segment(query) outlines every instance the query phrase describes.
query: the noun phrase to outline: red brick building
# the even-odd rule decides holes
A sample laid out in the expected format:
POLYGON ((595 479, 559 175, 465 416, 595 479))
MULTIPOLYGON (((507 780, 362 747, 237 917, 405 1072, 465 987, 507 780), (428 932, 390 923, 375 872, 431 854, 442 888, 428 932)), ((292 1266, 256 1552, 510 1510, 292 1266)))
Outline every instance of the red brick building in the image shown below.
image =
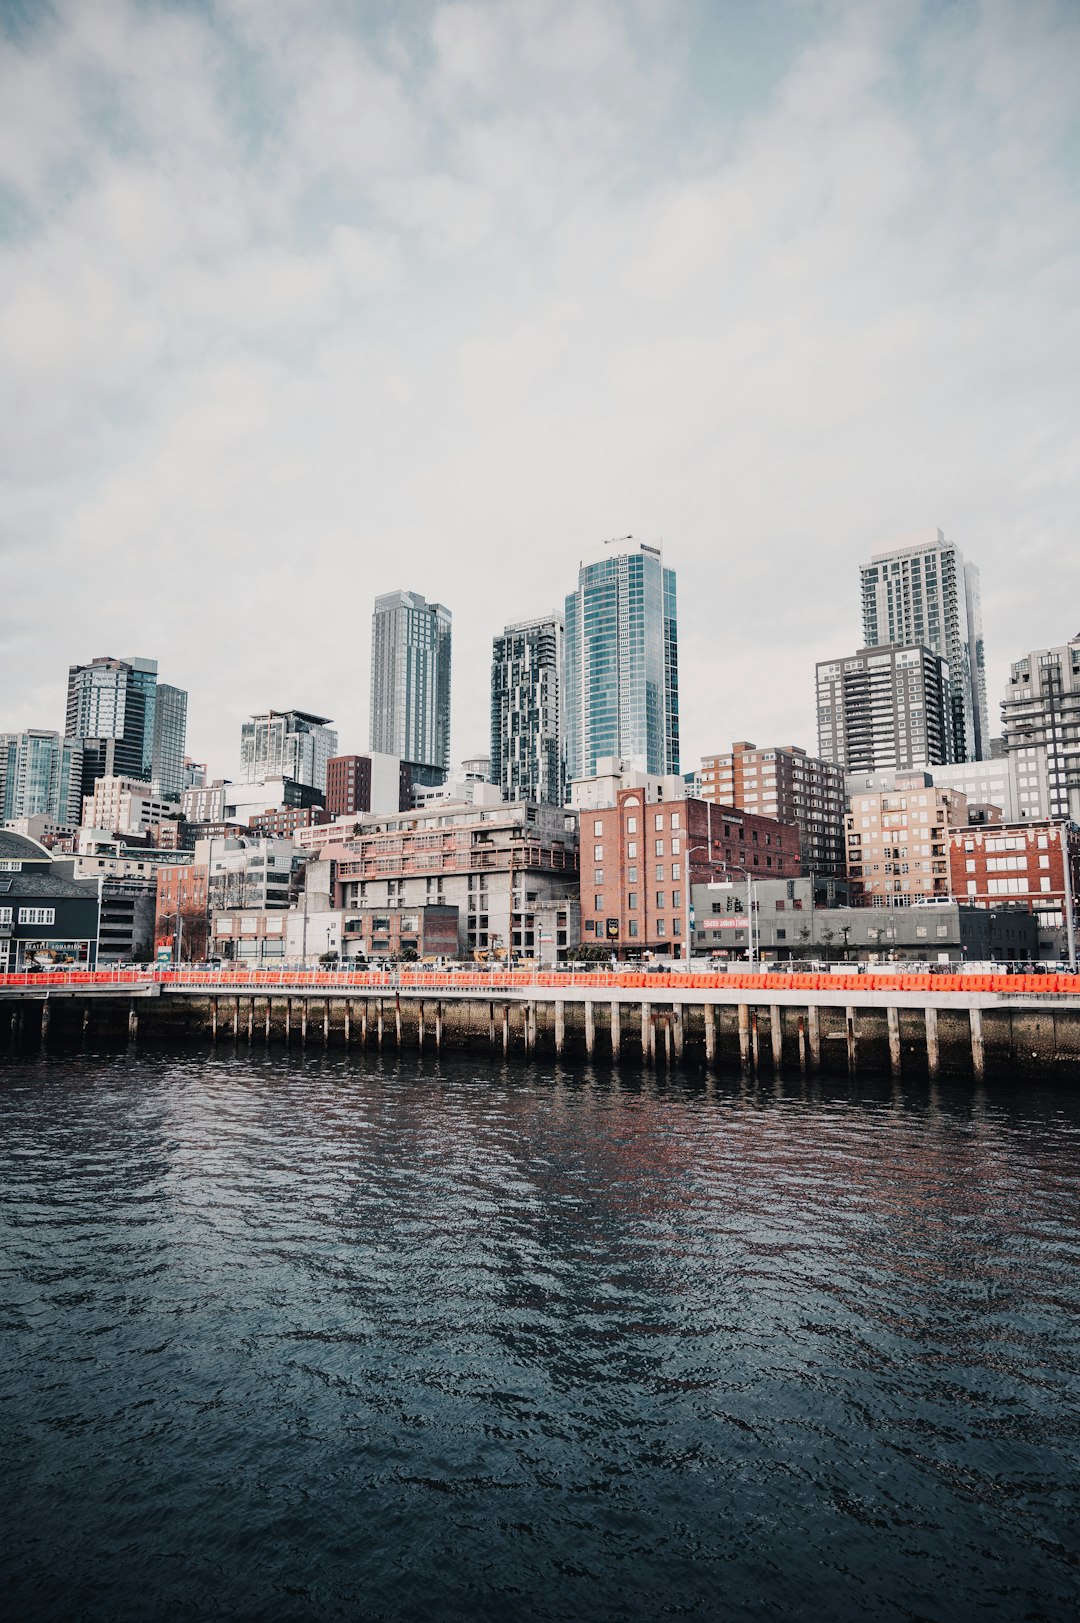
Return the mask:
POLYGON ((998 907, 1008 903, 1023 905, 1037 917, 1041 951, 1044 956, 1060 956, 1066 949, 1065 899, 1070 896, 1075 920, 1080 883, 1080 828, 1063 821, 1038 820, 1004 824, 974 825, 951 830, 949 838, 950 884, 954 898, 980 908, 998 907))
POLYGON ((319 806, 291 807, 286 806, 254 814, 249 819, 249 830, 259 835, 272 838, 290 838, 298 829, 327 825, 331 820, 331 814, 319 806))
POLYGON ((800 874, 799 834, 795 826, 693 798, 649 802, 640 788, 618 791, 615 807, 580 812, 581 931, 583 945, 601 945, 626 959, 652 953, 681 958, 685 954, 688 886, 731 877, 788 878, 800 874))
POLYGON ((185 962, 204 959, 207 953, 208 869, 205 864, 159 866, 156 876, 155 939, 159 948, 169 945, 175 956, 178 932, 180 936, 180 959, 185 962))

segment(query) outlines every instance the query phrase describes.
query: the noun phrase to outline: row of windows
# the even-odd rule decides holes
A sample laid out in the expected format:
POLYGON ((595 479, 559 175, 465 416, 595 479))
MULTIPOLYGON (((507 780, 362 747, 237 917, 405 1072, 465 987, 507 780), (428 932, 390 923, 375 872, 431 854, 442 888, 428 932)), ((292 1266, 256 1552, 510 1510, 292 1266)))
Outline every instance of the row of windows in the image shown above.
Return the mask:
MULTIPOLYGON (((55 921, 55 908, 39 907, 20 907, 18 911, 18 925, 53 925, 55 921)), ((13 909, 9 907, 0 907, 0 925, 11 925, 13 918, 13 909)))

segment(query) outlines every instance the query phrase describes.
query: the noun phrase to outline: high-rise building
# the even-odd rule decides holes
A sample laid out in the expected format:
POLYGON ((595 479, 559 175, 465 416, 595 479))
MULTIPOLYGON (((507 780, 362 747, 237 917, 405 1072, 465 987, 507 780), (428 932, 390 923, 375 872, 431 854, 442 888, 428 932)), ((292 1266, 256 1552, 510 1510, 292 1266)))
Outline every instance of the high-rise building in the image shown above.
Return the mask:
POLYGON ((488 775, 506 801, 563 805, 566 793, 562 706, 564 621, 561 614, 553 613, 507 626, 493 641, 491 688, 491 754, 488 775))
POLYGON ((0 734, 0 822, 44 815, 58 824, 77 827, 81 819, 82 774, 82 744, 77 740, 62 737, 54 730, 28 729, 18 733, 0 734))
POLYGON ((429 602, 417 592, 397 591, 376 597, 372 627, 370 750, 399 758, 411 766, 413 783, 437 785, 445 779, 450 763, 451 612, 441 604, 429 602))
POLYGON ((1014 781, 1018 814, 1023 820, 1063 816, 1080 823, 1080 633, 1064 645, 1033 650, 1011 665, 1009 682, 1001 705, 1005 750, 1014 781))
POLYGON ((147 781, 152 777, 157 678, 157 661, 141 658, 120 659, 99 656, 86 665, 69 666, 65 730, 66 736, 84 741, 82 792, 91 794, 97 777, 109 774, 147 781))
POLYGON ((875 555, 860 570, 864 637, 867 648, 891 644, 924 644, 947 662, 951 683, 952 761, 982 759, 990 754, 979 574, 976 565, 965 562, 961 549, 945 539, 940 528, 898 538, 892 547, 875 555))
POLYGON ((296 710, 282 712, 271 710, 253 716, 241 726, 241 781, 259 782, 269 779, 283 777, 326 792, 328 762, 337 752, 338 736, 327 718, 296 710))
POLYGON ((676 774, 679 770, 679 717, 675 571, 664 567, 661 548, 627 537, 608 541, 580 563, 577 589, 565 600, 565 681, 566 769, 568 779, 592 776, 601 757, 621 758, 632 769, 651 774, 676 774))
POLYGON ((157 793, 169 799, 178 798, 186 784, 185 772, 186 729, 188 696, 186 691, 167 684, 159 684, 156 691, 153 744, 152 782, 157 793))
POLYGON ((817 663, 818 755, 850 772, 921 768, 953 761, 954 738, 948 665, 923 645, 867 646, 848 658, 817 663))
POLYGON ((843 767, 811 756, 797 746, 776 746, 760 750, 747 741, 738 741, 727 754, 702 757, 699 794, 702 799, 770 817, 798 827, 803 873, 840 878, 845 872, 845 836, 844 819, 846 804, 843 767))

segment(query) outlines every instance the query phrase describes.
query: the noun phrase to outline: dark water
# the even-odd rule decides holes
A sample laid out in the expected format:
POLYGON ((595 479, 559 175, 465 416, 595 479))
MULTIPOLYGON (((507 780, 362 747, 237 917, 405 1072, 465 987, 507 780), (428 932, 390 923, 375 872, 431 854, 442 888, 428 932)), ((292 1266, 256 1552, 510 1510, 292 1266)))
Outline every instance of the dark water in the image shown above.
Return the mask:
POLYGON ((11 1619, 766 1619, 1067 1619, 1080 1603, 1077 1559, 1080 1445, 1080 1105, 1070 1094, 829 1088, 645 1081, 589 1072, 239 1056, 0 1059, 0 1597, 11 1619))

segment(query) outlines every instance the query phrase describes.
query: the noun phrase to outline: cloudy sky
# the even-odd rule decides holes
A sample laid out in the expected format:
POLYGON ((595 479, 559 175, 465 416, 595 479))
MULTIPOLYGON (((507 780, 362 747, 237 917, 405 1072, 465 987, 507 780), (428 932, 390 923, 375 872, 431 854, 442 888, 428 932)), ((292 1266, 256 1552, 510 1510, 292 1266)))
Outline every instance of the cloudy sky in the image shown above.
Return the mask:
POLYGON ((857 565, 883 538, 938 525, 982 566, 992 703, 1011 657, 1080 631, 1080 215, 1080 7, 1075 0, 701 0, 175 0, 0 0, 0 450, 0 729, 61 725, 67 663, 101 654, 146 654, 191 695, 188 748, 218 774, 237 770, 240 719, 257 708, 301 706, 336 718, 343 749, 366 748, 371 602, 400 585, 448 603, 454 613, 454 758, 486 745, 489 638, 505 623, 562 602, 583 551, 610 534, 661 540, 679 579, 684 767, 735 737, 813 745, 813 661, 858 645, 857 565))

